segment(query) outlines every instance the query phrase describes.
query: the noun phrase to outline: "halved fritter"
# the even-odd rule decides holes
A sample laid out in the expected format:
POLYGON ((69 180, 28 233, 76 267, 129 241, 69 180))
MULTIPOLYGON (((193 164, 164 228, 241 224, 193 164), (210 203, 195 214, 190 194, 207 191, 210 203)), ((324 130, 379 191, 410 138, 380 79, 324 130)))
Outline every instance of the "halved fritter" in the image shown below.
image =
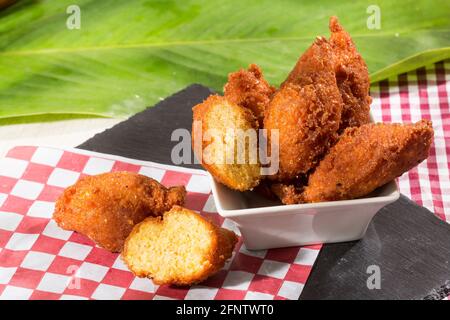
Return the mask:
POLYGON ((357 128, 350 128, 346 129, 337 144, 332 148, 309 178, 308 185, 305 189, 303 196, 304 202, 332 201, 357 198, 368 194, 377 188, 391 181, 417 165, 427 158, 433 139, 434 132, 430 121, 423 120, 413 124, 404 125, 400 124, 367 124, 357 128))
POLYGON ((224 97, 213 95, 203 102, 193 108, 193 119, 192 140, 194 152, 204 168, 208 170, 215 179, 232 189, 243 191, 251 189, 260 183, 260 165, 258 159, 258 122, 250 110, 239 106, 224 97))
POLYGON ((169 212, 165 213, 162 217, 148 218, 136 226, 126 241, 122 257, 128 267, 136 276, 152 278, 154 283, 159 284, 191 285, 202 281, 221 269, 224 265, 225 261, 231 257, 233 249, 238 240, 234 232, 218 227, 192 211, 175 205, 169 212))
POLYGON ((229 74, 227 83, 224 87, 224 95, 229 101, 243 107, 251 110, 254 116, 258 119, 259 125, 261 128, 263 125, 263 121, 266 109, 276 89, 267 82, 264 78, 261 69, 255 64, 251 64, 247 70, 242 69, 236 72, 229 74))
POLYGON ((76 231, 90 238, 100 246, 113 252, 120 252, 126 238, 134 226, 149 216, 160 216, 174 205, 183 205, 186 192, 184 186, 166 188, 157 181, 142 175, 130 172, 115 172, 85 177, 66 189, 56 202, 53 218, 62 229, 76 231))

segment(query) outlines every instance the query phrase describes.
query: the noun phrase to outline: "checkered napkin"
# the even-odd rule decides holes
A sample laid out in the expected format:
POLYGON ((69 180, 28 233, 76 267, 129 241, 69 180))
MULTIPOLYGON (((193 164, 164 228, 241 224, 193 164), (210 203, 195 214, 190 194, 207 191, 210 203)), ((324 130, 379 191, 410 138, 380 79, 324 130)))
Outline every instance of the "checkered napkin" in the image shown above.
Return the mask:
POLYGON ((137 278, 125 267, 119 256, 98 247, 88 239, 80 234, 63 230, 51 219, 55 201, 65 188, 74 183, 82 176, 114 171, 125 171, 138 172, 158 180, 166 186, 185 185, 188 192, 186 207, 198 212, 224 227, 239 233, 233 222, 223 218, 217 214, 210 190, 208 177, 204 171, 168 166, 79 150, 65 150, 41 147, 14 147, 0 163, 0 299, 298 299, 320 249, 320 245, 258 251, 247 251, 240 240, 232 258, 220 272, 199 285, 187 288, 154 285, 151 280, 137 278))

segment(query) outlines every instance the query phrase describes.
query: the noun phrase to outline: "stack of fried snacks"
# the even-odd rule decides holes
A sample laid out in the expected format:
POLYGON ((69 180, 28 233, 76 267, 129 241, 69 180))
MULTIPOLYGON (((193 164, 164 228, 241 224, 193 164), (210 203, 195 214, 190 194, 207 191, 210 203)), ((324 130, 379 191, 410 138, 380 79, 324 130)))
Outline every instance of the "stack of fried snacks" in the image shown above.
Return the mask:
POLYGON ((203 132, 213 128, 217 134, 212 136, 193 135, 194 152, 200 159, 208 158, 209 162, 202 161, 203 166, 220 182, 232 189, 243 191, 254 189, 263 190, 267 196, 276 195, 284 204, 341 200, 366 196, 377 188, 396 178, 426 159, 433 140, 433 129, 430 121, 421 121, 415 124, 370 124, 370 115, 369 76, 367 67, 349 35, 339 23, 336 17, 331 17, 329 26, 331 34, 329 39, 319 36, 301 56, 283 83, 276 89, 265 80, 259 67, 253 64, 246 70, 240 70, 229 75, 228 82, 224 88, 224 96, 213 96, 193 108, 194 123, 200 123, 203 132), (229 151, 235 151, 238 135, 230 135, 230 129, 251 130, 266 129, 269 147, 275 147, 278 152, 278 172, 267 176, 261 174, 261 163, 250 161, 251 142, 240 151, 245 153, 246 162, 221 161, 229 151), (277 141, 271 141, 272 131, 278 134, 277 141))

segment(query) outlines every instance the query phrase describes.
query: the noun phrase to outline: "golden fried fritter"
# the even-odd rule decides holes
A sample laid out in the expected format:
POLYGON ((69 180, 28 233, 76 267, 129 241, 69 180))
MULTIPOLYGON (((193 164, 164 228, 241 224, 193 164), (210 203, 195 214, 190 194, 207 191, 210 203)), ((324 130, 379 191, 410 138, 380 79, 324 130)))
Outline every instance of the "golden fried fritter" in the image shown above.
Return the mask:
POLYGON ((247 70, 242 69, 236 72, 229 74, 227 83, 224 87, 224 95, 230 102, 246 108, 250 109, 258 120, 260 126, 262 128, 265 111, 276 89, 269 84, 264 78, 261 69, 255 64, 251 64, 247 70))
POLYGON ((155 284, 191 285, 202 281, 218 271, 224 266, 225 261, 231 257, 233 249, 238 240, 234 232, 217 226, 208 221, 198 214, 190 210, 175 205, 170 211, 165 213, 162 217, 149 217, 135 227, 125 242, 124 250, 122 256, 125 263, 136 276, 152 278, 155 284))
POLYGON ((193 108, 193 119, 192 140, 194 152, 204 168, 209 171, 215 179, 232 189, 242 191, 249 190, 258 185, 260 178, 260 164, 258 160, 258 122, 250 110, 230 102, 226 97, 211 95, 202 103, 193 108), (249 139, 244 138, 248 134, 249 139))
POLYGON ((297 204, 303 202, 303 194, 302 194, 304 186, 298 183, 298 181, 294 181, 293 183, 275 183, 270 186, 272 191, 282 203, 287 205, 290 204, 297 204))
POLYGON ((264 121, 264 126, 269 132, 269 142, 271 142, 271 131, 275 129, 279 131, 279 173, 268 178, 279 181, 292 180, 314 168, 317 163, 337 138, 337 133, 341 119, 342 99, 337 86, 335 77, 331 46, 325 38, 318 37, 311 46, 300 58, 296 65, 270 103, 264 121))
POLYGON ((157 216, 162 214, 174 205, 183 205, 186 191, 183 186, 178 187, 166 188, 155 180, 139 174, 128 172, 115 172, 85 177, 79 180, 73 185, 67 188, 57 201, 53 217, 59 226, 66 230, 73 230, 85 235, 102 247, 113 252, 121 252, 124 241, 134 226, 149 216, 157 216))
POLYGON ((318 36, 311 45, 300 57, 286 79, 281 85, 281 88, 290 85, 304 86, 309 85, 327 85, 328 87, 332 87, 332 91, 337 92, 339 91, 333 88, 337 85, 334 79, 334 65, 332 48, 328 40, 323 37, 318 36))
POLYGON ((343 100, 343 107, 339 132, 343 132, 346 127, 356 127, 370 122, 370 108, 371 98, 369 95, 370 81, 367 67, 364 60, 358 52, 350 36, 339 23, 337 17, 331 17, 329 25, 331 35, 329 42, 333 51, 333 59, 335 64, 335 68, 337 84, 343 100))
POLYGON ((427 158, 433 139, 434 132, 430 121, 423 120, 413 124, 406 125, 398 124, 367 124, 357 128, 350 128, 346 129, 340 139, 320 163, 316 170, 309 177, 308 185, 305 189, 303 196, 305 202, 331 201, 357 198, 368 194, 377 188, 391 181, 417 165, 427 158))

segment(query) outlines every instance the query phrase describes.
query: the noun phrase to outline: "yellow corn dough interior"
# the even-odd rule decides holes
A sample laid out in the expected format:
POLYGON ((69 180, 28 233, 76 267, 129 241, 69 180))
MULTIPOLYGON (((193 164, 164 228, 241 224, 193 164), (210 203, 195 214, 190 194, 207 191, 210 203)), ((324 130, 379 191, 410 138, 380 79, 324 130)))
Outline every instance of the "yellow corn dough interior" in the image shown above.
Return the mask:
MULTIPOLYGON (((240 129, 244 130, 253 129, 248 120, 243 116, 241 112, 237 112, 232 106, 218 104, 214 106, 212 111, 208 113, 208 123, 210 123, 212 127, 222 133, 221 137, 221 141, 214 140, 208 147, 208 153, 219 155, 222 155, 224 162, 226 159, 226 155, 234 151, 234 160, 232 164, 222 163, 217 163, 213 165, 219 168, 221 172, 225 172, 228 177, 232 177, 232 179, 243 186, 251 185, 254 181, 258 179, 260 175, 260 167, 259 163, 252 164, 248 163, 250 159, 249 154, 250 143, 248 138, 245 141, 245 163, 241 164, 238 164, 238 156, 237 139, 236 135, 227 135, 227 129, 240 129)), ((259 152, 255 149, 256 154, 259 152)))
POLYGON ((181 275, 188 277, 202 271, 210 263, 207 259, 212 245, 212 239, 210 230, 196 216, 187 214, 166 214, 162 223, 155 220, 148 220, 141 224, 138 232, 128 240, 128 250, 127 254, 128 260, 136 271, 144 271, 153 277, 161 279, 175 279, 181 275))

